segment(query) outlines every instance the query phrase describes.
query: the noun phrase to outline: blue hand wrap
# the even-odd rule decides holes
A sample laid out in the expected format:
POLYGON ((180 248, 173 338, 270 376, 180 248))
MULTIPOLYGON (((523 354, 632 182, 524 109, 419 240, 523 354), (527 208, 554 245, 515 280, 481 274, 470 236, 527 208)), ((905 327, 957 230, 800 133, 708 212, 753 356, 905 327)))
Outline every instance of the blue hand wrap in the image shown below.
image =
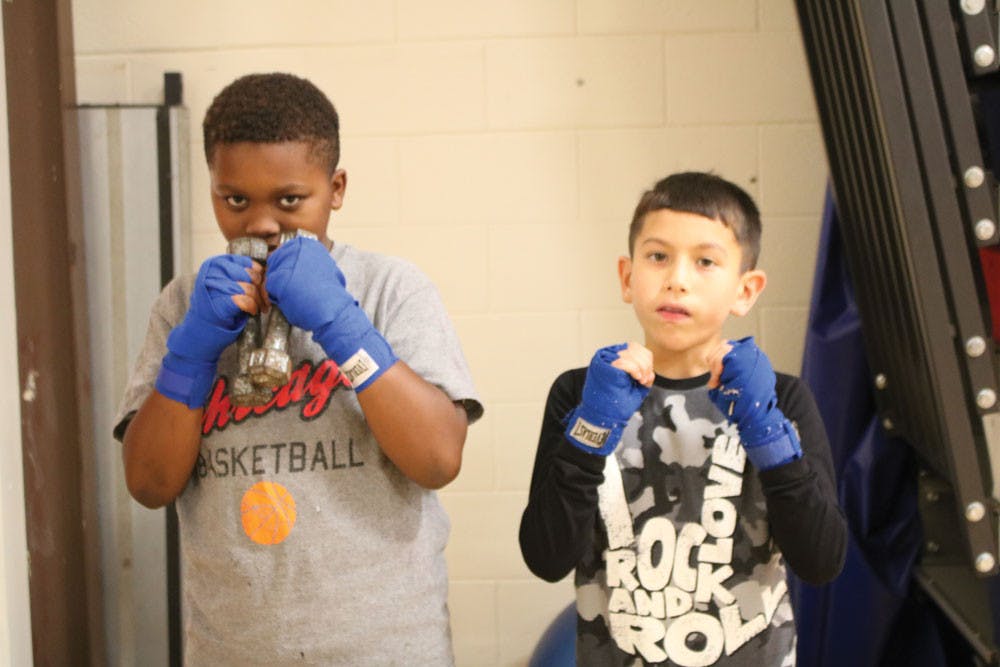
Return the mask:
POLYGON ((203 406, 214 379, 218 359, 224 349, 237 338, 245 323, 247 316, 232 300, 232 295, 243 294, 245 290, 237 283, 250 281, 247 270, 251 265, 251 258, 231 255, 219 255, 206 260, 200 268, 190 298, 190 306, 183 321, 171 331, 167 339, 167 350, 155 386, 160 393, 193 409, 203 406))
POLYGON ((767 357, 755 344, 752 337, 747 337, 733 343, 733 347, 723 359, 723 369, 718 387, 709 391, 709 397, 731 423, 736 425, 748 457, 757 470, 766 470, 785 464, 802 456, 799 438, 793 426, 777 406, 774 371, 767 357))
POLYGON ((216 363, 208 362, 199 362, 186 359, 169 351, 163 359, 155 385, 160 394, 184 404, 193 409, 203 407, 216 373, 216 363))
POLYGON ((291 324, 312 333, 313 338, 338 365, 357 392, 364 390, 397 361, 392 349, 347 290, 344 276, 326 248, 316 240, 298 237, 282 244, 272 254, 268 261, 266 287, 273 303, 278 306, 291 324))
POLYGON ((619 351, 625 349, 625 343, 599 349, 593 357, 588 369, 580 403, 568 416, 565 434, 568 441, 578 448, 589 453, 607 456, 614 451, 631 416, 638 410, 650 389, 637 382, 627 373, 610 365, 617 359, 619 351))

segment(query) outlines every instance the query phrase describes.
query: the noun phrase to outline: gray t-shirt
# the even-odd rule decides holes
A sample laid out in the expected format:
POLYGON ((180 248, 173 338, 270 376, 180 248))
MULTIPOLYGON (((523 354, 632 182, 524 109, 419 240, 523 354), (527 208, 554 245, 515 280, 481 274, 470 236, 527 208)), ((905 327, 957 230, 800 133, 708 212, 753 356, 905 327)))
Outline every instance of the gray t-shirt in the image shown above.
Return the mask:
MULTIPOLYGON (((453 663, 447 605, 447 578, 444 554, 450 523, 435 493, 413 483, 383 454, 367 425, 355 395, 338 368, 307 333, 293 327, 289 341, 293 378, 261 408, 231 408, 227 388, 237 369, 236 345, 231 345, 220 358, 218 374, 206 404, 200 453, 189 483, 176 502, 180 522, 186 665, 361 665, 449 665, 453 663)), ((471 424, 483 413, 456 335, 435 287, 416 267, 404 261, 337 244, 331 253, 346 277, 348 289, 402 361, 465 408, 471 424)), ((169 283, 153 306, 147 335, 116 417, 116 437, 153 388, 170 330, 184 318, 195 276, 184 276, 169 283)))

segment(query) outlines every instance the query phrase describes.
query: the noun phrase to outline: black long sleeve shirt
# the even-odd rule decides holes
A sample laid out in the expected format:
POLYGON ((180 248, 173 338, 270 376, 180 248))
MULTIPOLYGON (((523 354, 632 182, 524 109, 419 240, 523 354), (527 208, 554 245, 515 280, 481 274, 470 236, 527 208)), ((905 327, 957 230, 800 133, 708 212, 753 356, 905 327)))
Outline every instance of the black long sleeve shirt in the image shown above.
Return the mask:
MULTIPOLYGON (((554 582, 575 569, 578 592, 578 656, 585 665, 587 647, 597 644, 624 660, 637 654, 653 665, 660 649, 684 651, 675 640, 658 636, 671 625, 670 604, 657 597, 690 598, 693 611, 733 619, 728 591, 766 590, 762 597, 784 595, 782 609, 768 609, 768 626, 795 632, 783 585, 785 562, 801 579, 814 584, 827 583, 839 573, 846 553, 847 525, 837 501, 832 460, 826 435, 811 392, 798 378, 778 373, 776 387, 779 407, 799 431, 803 454, 799 460, 759 473, 741 454, 734 465, 735 432, 707 397, 706 376, 677 381, 660 377, 627 428, 615 456, 621 476, 620 486, 632 525, 607 530, 598 493, 605 479, 606 458, 576 449, 564 436, 566 416, 580 401, 587 370, 583 367, 560 374, 549 392, 533 471, 528 504, 522 516, 519 538, 524 561, 535 575, 554 582), (659 642, 642 650, 608 641, 608 617, 617 614, 618 625, 631 623, 629 633, 659 642), (634 558, 609 542, 609 533, 619 534, 632 533, 634 558), (587 588, 590 601, 596 584, 606 594, 595 610, 580 604, 580 588, 587 588), (710 571, 717 586, 706 602, 710 571), (660 609, 662 630, 649 624, 660 609), (673 567, 669 584, 659 578, 673 567), (629 591, 614 591, 616 581, 629 591), (693 588, 700 575, 703 587, 693 588), (665 516, 674 528, 661 523, 665 516)), ((742 622, 749 623, 759 602, 738 600, 742 622)), ((752 654, 740 649, 743 660, 703 664, 740 664, 779 653, 752 654)), ((727 649, 752 644, 729 629, 726 635, 727 649)), ((614 504, 615 492, 605 487, 604 507, 614 504)), ((598 664, 619 664, 603 658, 598 664)))

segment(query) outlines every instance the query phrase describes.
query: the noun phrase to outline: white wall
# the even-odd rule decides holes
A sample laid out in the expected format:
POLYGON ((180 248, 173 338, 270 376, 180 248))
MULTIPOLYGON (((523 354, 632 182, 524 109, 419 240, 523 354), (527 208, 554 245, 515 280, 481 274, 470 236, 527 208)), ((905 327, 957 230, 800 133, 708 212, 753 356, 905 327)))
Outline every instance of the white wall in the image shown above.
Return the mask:
MULTIPOLYGON (((28 567, 21 441, 19 437, 10 437, 0 448, 0 532, 0 666, 18 667, 32 664, 28 567)), ((12 245, 12 226, 5 66, 3 52, 3 34, 0 30, 0 239, 5 239, 0 244, 0 311, 8 324, 0 330, 0 376, 7 379, 0 391, 0 421, 8 434, 21 434, 20 410, 21 390, 18 385, 19 373, 17 351, 12 245)), ((31 387, 25 387, 24 400, 32 399, 31 387)))
POLYGON ((488 410, 485 419, 471 429, 462 475, 441 494, 454 523, 448 552, 456 652, 460 665, 522 665, 548 622, 573 597, 569 580, 553 585, 535 580, 522 563, 516 540, 546 391, 560 370, 587 362, 595 347, 640 335, 628 308, 619 302, 615 258, 626 251, 627 224, 638 195, 658 178, 681 168, 711 169, 748 189, 762 209, 765 227, 762 263, 771 280, 758 308, 731 329, 731 334, 756 333, 779 370, 799 370, 826 174, 825 159, 792 0, 344 0, 244 1, 73 0, 80 102, 160 102, 163 71, 181 71, 192 120, 192 193, 195 264, 224 248, 211 214, 198 128, 205 108, 219 88, 243 72, 283 70, 309 77, 329 94, 342 114, 343 165, 349 172, 348 200, 332 225, 335 240, 407 257, 421 265, 442 290, 488 410))

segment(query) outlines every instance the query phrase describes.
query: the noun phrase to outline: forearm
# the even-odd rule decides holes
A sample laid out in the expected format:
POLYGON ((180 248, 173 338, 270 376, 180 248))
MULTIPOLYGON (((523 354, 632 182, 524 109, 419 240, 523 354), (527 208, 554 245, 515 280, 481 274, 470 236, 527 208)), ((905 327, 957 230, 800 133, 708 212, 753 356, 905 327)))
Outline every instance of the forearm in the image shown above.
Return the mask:
POLYGON ((565 443, 556 443, 556 452, 546 464, 536 468, 527 506, 522 515, 519 533, 519 543, 525 563, 536 576, 551 582, 560 580, 575 568, 585 550, 593 538, 595 521, 598 513, 598 498, 597 489, 603 480, 603 457, 582 452, 565 443))
POLYGON ((759 474, 766 499, 772 534, 793 573, 808 583, 817 585, 829 582, 841 571, 846 554, 848 531, 847 524, 839 505, 832 458, 824 427, 814 400, 807 386, 796 378, 783 375, 778 398, 784 414, 795 424, 801 440, 802 458, 759 474))
POLYGON ((847 542, 847 525, 834 494, 826 492, 816 473, 810 469, 808 458, 804 458, 761 474, 767 505, 767 509, 772 535, 792 571, 807 583, 818 585, 831 581, 840 572, 845 558, 847 542))
POLYGON ((129 424, 123 439, 123 459, 128 490, 135 499, 146 507, 157 508, 172 502, 184 490, 198 456, 201 437, 200 431, 203 410, 190 408, 166 397, 154 390, 144 402, 129 424))
POLYGON ((410 479, 424 488, 433 489, 441 488, 453 480, 459 472, 468 423, 465 410, 454 402, 440 389, 424 380, 400 360, 357 395, 369 427, 386 456, 410 479))

